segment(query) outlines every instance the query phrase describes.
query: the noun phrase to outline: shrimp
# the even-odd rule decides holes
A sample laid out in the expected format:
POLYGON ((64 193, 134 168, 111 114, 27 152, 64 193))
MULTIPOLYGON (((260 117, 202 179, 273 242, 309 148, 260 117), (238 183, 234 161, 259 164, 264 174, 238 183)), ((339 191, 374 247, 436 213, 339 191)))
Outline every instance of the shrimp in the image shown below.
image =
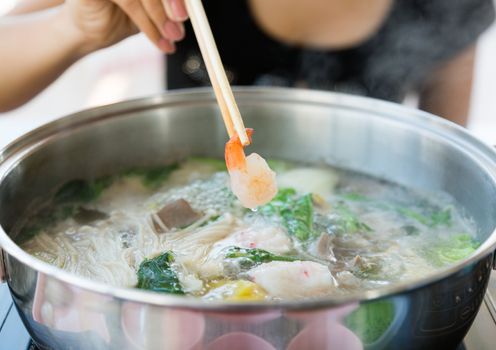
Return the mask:
MULTIPOLYGON (((226 165, 230 176, 230 181, 231 189, 244 207, 252 209, 269 202, 277 193, 276 175, 269 167, 266 161, 259 155, 255 153, 245 156, 244 150, 238 136, 236 134, 226 143, 225 152, 226 165)), ((247 128, 246 130, 250 141, 253 129, 247 128)))

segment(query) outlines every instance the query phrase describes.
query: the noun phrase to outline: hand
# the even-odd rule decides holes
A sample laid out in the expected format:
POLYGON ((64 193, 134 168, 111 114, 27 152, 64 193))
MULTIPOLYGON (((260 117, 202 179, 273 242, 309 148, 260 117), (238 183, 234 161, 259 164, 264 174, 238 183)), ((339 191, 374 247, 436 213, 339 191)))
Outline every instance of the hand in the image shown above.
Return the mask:
POLYGON ((187 19, 187 13, 183 0, 66 0, 65 6, 76 28, 84 39, 85 46, 84 50, 91 52, 112 45, 129 36, 137 33, 140 29, 161 51, 172 54, 175 50, 175 41, 181 40, 184 36, 184 26, 182 22, 187 19))

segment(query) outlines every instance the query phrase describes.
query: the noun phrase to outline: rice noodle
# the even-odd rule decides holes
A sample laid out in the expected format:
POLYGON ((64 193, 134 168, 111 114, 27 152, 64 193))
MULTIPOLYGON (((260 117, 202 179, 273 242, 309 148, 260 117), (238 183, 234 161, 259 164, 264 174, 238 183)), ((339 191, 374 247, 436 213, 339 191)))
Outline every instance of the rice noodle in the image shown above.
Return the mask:
MULTIPOLYGON (((423 197, 400 187, 354 174, 339 177, 332 169, 308 169, 288 171, 283 179, 293 187, 321 195, 312 197, 305 192, 294 192, 300 199, 307 198, 311 210, 302 207, 296 215, 284 202, 252 212, 242 209, 227 187, 228 179, 226 172, 210 172, 211 165, 198 162, 180 167, 161 188, 152 190, 143 186, 137 178, 120 177, 94 201, 85 204, 86 212, 97 211, 105 213, 103 217, 81 226, 72 216, 47 226, 44 219, 42 230, 21 245, 25 250, 40 259, 70 272, 93 280, 121 287, 134 287, 137 283, 137 272, 142 262, 165 252, 172 252, 174 258, 173 267, 184 293, 205 296, 214 285, 230 279, 247 280, 257 283, 272 297, 309 297, 318 295, 346 293, 352 290, 379 288, 393 282, 420 278, 438 269, 424 252, 454 237, 453 228, 467 236, 458 242, 462 248, 455 246, 455 253, 461 252, 475 235, 475 226, 456 209, 452 199, 445 197, 423 197), (186 228, 179 229, 162 227, 164 232, 157 233, 151 218, 171 201, 184 199, 201 218, 186 228), (245 251, 253 249, 251 257, 227 256, 226 248, 245 251), (300 228, 308 224, 306 241, 290 232, 290 226, 300 228), (443 211, 446 207, 453 208, 449 213, 449 225, 441 221, 447 218, 443 211), (435 216, 424 207, 438 208, 435 216), (430 220, 440 220, 440 224, 433 225, 430 220), (292 221, 285 222, 285 216, 292 217, 292 221)), ((447 264, 445 256, 441 256, 440 264, 447 264)))

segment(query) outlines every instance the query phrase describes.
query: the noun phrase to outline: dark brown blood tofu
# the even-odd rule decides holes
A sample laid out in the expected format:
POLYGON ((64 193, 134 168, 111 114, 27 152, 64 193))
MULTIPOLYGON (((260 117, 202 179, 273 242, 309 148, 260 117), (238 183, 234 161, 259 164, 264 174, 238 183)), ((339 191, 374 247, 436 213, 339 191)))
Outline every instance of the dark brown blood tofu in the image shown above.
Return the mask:
POLYGON ((201 218, 201 214, 195 211, 185 199, 179 199, 167 204, 153 216, 154 226, 157 232, 163 232, 175 228, 185 228, 201 218))

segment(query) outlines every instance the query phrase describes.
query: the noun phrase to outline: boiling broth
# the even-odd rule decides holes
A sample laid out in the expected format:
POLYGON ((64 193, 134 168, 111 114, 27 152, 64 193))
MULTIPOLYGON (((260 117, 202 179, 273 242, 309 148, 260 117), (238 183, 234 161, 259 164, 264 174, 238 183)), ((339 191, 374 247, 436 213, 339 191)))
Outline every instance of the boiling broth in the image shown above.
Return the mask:
POLYGON ((191 295, 207 299, 250 300, 307 298, 343 294, 360 290, 376 289, 399 282, 422 278, 471 254, 479 245, 475 238, 475 226, 449 195, 439 193, 426 194, 364 175, 327 167, 304 166, 280 161, 272 161, 271 166, 278 174, 279 193, 271 202, 254 210, 243 209, 228 187, 228 175, 220 159, 195 158, 160 168, 129 171, 119 175, 90 181, 74 181, 65 185, 20 228, 19 242, 24 249, 39 259, 86 278, 121 287, 134 287, 167 293, 191 295))

